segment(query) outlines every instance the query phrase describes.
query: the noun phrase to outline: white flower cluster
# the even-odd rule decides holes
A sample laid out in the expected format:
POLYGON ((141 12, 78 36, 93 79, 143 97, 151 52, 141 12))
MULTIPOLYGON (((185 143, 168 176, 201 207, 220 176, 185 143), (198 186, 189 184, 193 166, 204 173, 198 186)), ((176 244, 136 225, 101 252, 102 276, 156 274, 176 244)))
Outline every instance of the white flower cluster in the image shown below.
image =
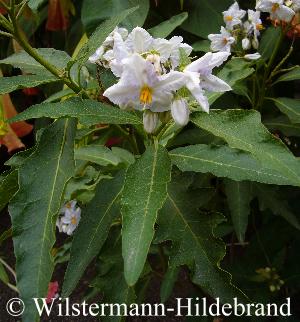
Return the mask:
POLYGON ((188 124, 190 111, 188 102, 191 93, 198 102, 203 111, 209 112, 209 103, 204 91, 221 92, 232 90, 228 84, 212 74, 213 68, 219 66, 228 59, 230 52, 209 53, 192 62, 190 56, 192 47, 184 43, 182 37, 175 36, 170 39, 154 38, 143 28, 136 27, 129 34, 124 28, 116 28, 90 58, 90 62, 99 64, 110 69, 118 79, 117 83, 109 88, 102 94, 111 101, 124 109, 134 109, 143 111, 144 128, 149 133, 154 132, 158 125, 161 112, 171 111, 171 115, 176 123, 182 126, 188 124))
MULTIPOLYGON (((210 34, 208 37, 211 42, 211 49, 214 51, 223 51, 232 52, 232 45, 238 45, 238 41, 242 39, 242 48, 246 51, 252 48, 257 49, 259 44, 258 37, 260 36, 260 32, 263 28, 262 21, 260 18, 260 11, 247 10, 248 12, 240 9, 238 4, 236 1, 228 10, 223 12, 224 21, 227 27, 222 26, 219 34, 210 34), (242 19, 246 17, 249 18, 245 21, 242 19)), ((260 54, 257 53, 245 55, 245 58, 252 59, 256 59, 260 58, 260 54)))
MULTIPOLYGON (((258 0, 256 6, 256 10, 241 10, 238 3, 236 2, 229 7, 229 9, 223 12, 224 21, 226 25, 221 27, 220 34, 210 34, 208 37, 211 42, 211 47, 212 51, 223 51, 232 52, 232 46, 237 45, 240 39, 242 40, 242 46, 243 50, 257 49, 259 45, 259 38, 261 30, 264 29, 261 18, 261 12, 270 13, 271 20, 278 20, 289 23, 296 14, 296 12, 300 10, 300 0, 258 0), (247 17, 246 21, 242 20, 247 17)), ((259 59, 260 55, 256 53, 243 56, 249 59, 259 59)))
POLYGON ((60 213, 60 215, 57 220, 56 225, 58 228, 60 233, 61 232, 65 233, 68 235, 72 235, 74 231, 77 227, 79 223, 81 216, 81 211, 80 207, 76 207, 77 202, 74 200, 72 200, 68 202, 61 208, 60 213))
POLYGON ((293 18, 295 16, 296 12, 300 10, 300 0, 258 0, 256 5, 256 9, 262 12, 265 12, 270 13, 270 18, 273 20, 278 20, 286 22, 290 22, 293 18))

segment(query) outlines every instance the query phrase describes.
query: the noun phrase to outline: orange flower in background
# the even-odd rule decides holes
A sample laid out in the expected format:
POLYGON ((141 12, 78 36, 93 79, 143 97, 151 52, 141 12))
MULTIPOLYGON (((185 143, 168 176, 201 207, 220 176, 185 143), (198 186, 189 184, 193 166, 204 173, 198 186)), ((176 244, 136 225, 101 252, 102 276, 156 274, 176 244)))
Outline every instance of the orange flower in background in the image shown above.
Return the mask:
POLYGON ((46 25, 46 29, 50 31, 56 31, 65 30, 68 28, 69 24, 69 18, 70 14, 74 15, 75 13, 75 8, 71 0, 49 0, 48 13, 48 19, 46 25))
POLYGON ((0 103, 2 106, 4 115, 2 120, 0 120, 0 145, 2 144, 7 147, 9 153, 17 149, 24 148, 25 146, 19 138, 27 135, 33 130, 33 126, 23 121, 10 124, 5 123, 5 119, 6 120, 13 117, 18 114, 10 98, 9 93, 0 97, 0 103))

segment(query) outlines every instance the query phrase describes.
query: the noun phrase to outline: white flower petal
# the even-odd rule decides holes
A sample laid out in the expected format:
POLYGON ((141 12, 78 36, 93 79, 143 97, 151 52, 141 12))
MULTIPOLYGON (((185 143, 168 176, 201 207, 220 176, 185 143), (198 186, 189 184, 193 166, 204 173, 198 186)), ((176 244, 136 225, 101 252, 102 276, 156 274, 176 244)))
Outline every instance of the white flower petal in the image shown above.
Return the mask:
POLYGON ((144 128, 147 133, 153 133, 155 130, 158 124, 159 120, 158 115, 157 113, 152 113, 151 111, 146 110, 143 114, 143 122, 144 128))
POLYGON ((175 122, 176 123, 181 126, 185 126, 188 123, 189 119, 190 109, 189 111, 188 105, 185 99, 177 99, 173 101, 171 105, 171 114, 175 122))
POLYGON ((213 75, 209 75, 202 78, 201 79, 201 84, 203 88, 211 92, 221 92, 230 91, 231 89, 231 87, 225 82, 219 78, 213 75))
POLYGON ((132 31, 128 36, 128 37, 125 42, 128 48, 133 52, 139 53, 143 53, 149 51, 151 48, 153 43, 153 39, 151 35, 144 29, 140 27, 135 27, 132 31))

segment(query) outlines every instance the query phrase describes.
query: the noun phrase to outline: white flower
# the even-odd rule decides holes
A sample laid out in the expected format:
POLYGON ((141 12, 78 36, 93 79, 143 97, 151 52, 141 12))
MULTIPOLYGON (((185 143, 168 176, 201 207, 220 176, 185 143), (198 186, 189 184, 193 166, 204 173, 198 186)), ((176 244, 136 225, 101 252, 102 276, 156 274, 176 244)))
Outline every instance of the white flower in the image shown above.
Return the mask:
POLYGON ((221 79, 211 74, 213 69, 214 68, 220 66, 223 62, 227 60, 231 53, 225 52, 213 53, 209 52, 202 57, 197 60, 193 62, 184 69, 184 73, 186 76, 186 86, 192 94, 196 99, 202 108, 205 112, 209 112, 209 105, 207 97, 204 94, 204 90, 212 92, 222 92, 231 90, 231 87, 221 79))
POLYGON ((180 36, 174 36, 169 40, 158 38, 159 39, 154 39, 153 45, 153 49, 156 53, 157 51, 161 57, 161 60, 164 64, 169 58, 173 69, 177 68, 179 66, 180 60, 180 51, 182 49, 188 57, 192 51, 192 47, 187 44, 183 43, 183 38, 180 36))
POLYGON ((187 101, 184 99, 176 99, 172 102, 171 107, 171 114, 175 122, 176 123, 181 126, 185 126, 187 124, 189 120, 189 116, 190 112, 187 101))
POLYGON ((60 210, 60 214, 64 214, 67 210, 75 210, 77 202, 76 200, 72 200, 68 202, 64 204, 64 205, 60 210))
POLYGON ((162 112, 170 109, 170 105, 175 91, 184 86, 185 82, 185 78, 184 74, 176 71, 172 71, 163 75, 157 75, 155 68, 152 63, 144 59, 138 54, 134 54, 128 58, 127 58, 122 61, 123 67, 123 72, 119 82, 106 90, 103 95, 110 99, 114 104, 125 106, 131 105, 136 109, 142 110, 145 109, 149 109, 154 112, 162 112))
POLYGON ((220 34, 212 34, 208 35, 208 39, 212 41, 211 46, 212 51, 230 52, 231 50, 231 46, 234 42, 235 44, 235 38, 230 34, 232 33, 228 32, 222 25, 220 32, 220 34))
POLYGON ((120 28, 116 27, 109 35, 105 40, 102 45, 98 48, 94 54, 89 57, 89 61, 92 63, 98 63, 103 65, 103 66, 108 68, 110 63, 114 58, 114 53, 112 49, 113 49, 116 38, 126 39, 128 32, 125 28, 120 28))
POLYGON ((75 208, 69 208, 67 207, 64 212, 63 216, 59 217, 57 220, 56 224, 60 232, 67 233, 65 234, 71 235, 77 227, 79 223, 81 216, 81 210, 79 207, 75 208))
POLYGON ((239 25, 240 25, 242 21, 240 20, 245 16, 246 12, 246 11, 240 9, 238 3, 236 2, 233 4, 232 4, 228 10, 223 12, 224 21, 225 21, 227 29, 232 30, 234 26, 239 25))
POLYGON ((157 127, 159 120, 158 113, 154 113, 148 110, 145 110, 143 114, 143 122, 144 128, 147 133, 153 133, 157 127))
POLYGON ((254 53, 252 54, 248 54, 244 56, 245 59, 250 60, 257 60, 261 58, 261 55, 258 53, 254 53))
POLYGON ((290 22, 295 14, 294 10, 293 10, 284 4, 284 0, 261 0, 257 2, 256 9, 263 12, 267 12, 270 13, 270 17, 272 20, 276 20, 276 19, 285 21, 286 22, 290 22))
POLYGON ((261 21, 260 14, 261 14, 260 11, 248 10, 248 21, 245 22, 244 27, 246 31, 249 36, 253 35, 254 39, 258 42, 258 39, 257 39, 260 35, 260 33, 263 28, 262 19, 261 21))

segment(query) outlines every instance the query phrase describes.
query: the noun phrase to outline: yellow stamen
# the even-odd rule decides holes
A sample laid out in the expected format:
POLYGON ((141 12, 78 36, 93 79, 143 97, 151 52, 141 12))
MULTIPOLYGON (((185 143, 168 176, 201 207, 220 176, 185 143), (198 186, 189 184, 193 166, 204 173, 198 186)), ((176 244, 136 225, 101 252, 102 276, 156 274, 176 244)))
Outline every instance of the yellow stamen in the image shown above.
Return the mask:
POLYGON ((233 20, 233 16, 229 16, 231 15, 227 16, 226 15, 225 20, 229 22, 233 20))
POLYGON ((259 30, 263 30, 264 28, 262 24, 256 24, 256 29, 259 30))
POLYGON ((147 86, 146 86, 142 87, 142 88, 140 92, 140 100, 141 104, 151 104, 152 102, 152 89, 147 86))
POLYGON ((72 208, 71 207, 71 204, 72 203, 68 202, 65 207, 68 209, 72 208))
POLYGON ((72 225, 76 225, 77 223, 77 221, 76 217, 72 217, 71 220, 72 225))
POLYGON ((271 9, 274 14, 279 8, 280 7, 278 3, 274 3, 276 4, 273 4, 272 9, 271 9))

